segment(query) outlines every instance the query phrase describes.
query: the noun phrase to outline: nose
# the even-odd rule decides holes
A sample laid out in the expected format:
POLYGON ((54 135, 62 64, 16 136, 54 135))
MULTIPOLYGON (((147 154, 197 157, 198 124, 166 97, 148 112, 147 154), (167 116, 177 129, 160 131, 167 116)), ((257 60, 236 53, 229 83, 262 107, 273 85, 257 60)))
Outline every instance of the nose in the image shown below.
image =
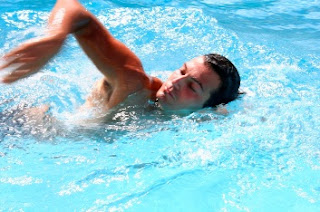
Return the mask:
POLYGON ((172 80, 172 83, 174 87, 178 90, 187 82, 188 82, 188 81, 190 78, 189 74, 186 74, 178 76, 176 78, 172 80))

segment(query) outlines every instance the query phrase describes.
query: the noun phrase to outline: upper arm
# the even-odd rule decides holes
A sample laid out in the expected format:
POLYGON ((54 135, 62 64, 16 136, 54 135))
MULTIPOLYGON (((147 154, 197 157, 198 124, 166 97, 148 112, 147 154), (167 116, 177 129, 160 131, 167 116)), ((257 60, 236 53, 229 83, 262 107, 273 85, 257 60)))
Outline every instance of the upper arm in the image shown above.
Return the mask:
POLYGON ((147 76, 144 71, 140 60, 130 49, 121 42, 113 37, 107 29, 91 14, 88 15, 90 19, 87 25, 74 33, 74 34, 80 45, 85 52, 99 70, 106 78, 107 81, 114 90, 127 90, 127 92, 134 92, 142 88, 147 76))

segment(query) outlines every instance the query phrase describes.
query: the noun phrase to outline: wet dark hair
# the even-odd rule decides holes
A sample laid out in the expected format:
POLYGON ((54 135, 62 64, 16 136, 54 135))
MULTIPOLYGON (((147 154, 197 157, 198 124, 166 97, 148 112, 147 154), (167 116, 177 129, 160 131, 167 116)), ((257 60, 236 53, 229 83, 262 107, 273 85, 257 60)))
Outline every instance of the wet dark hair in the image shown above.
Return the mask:
POLYGON ((225 57, 221 55, 217 54, 208 54, 204 55, 206 61, 213 71, 215 71, 219 76, 221 80, 221 84, 219 88, 213 92, 211 94, 208 100, 204 103, 203 107, 214 107, 220 104, 226 104, 236 99, 239 95, 240 77, 238 72, 235 66, 225 57))

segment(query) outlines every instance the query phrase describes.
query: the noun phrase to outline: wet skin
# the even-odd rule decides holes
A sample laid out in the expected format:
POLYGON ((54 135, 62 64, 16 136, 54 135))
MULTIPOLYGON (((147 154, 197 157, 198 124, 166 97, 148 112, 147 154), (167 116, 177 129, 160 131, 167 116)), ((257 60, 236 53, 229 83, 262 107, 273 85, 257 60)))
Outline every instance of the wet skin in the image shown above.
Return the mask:
POLYGON ((209 98, 211 93, 220 87, 221 81, 217 73, 214 72, 207 63, 204 56, 197 57, 187 62, 179 69, 173 72, 167 81, 163 82, 155 77, 148 76, 143 69, 143 66, 140 60, 129 48, 112 36, 100 21, 76 0, 58 0, 50 15, 46 35, 42 37, 34 39, 20 45, 15 49, 3 56, 3 60, 7 60, 5 64, 0 67, 0 72, 8 67, 14 67, 11 72, 3 77, 2 82, 7 83, 11 83, 38 72, 45 64, 59 52, 68 35, 71 34, 75 37, 83 50, 101 73, 104 77, 96 85, 86 102, 85 106, 90 107, 97 107, 103 114, 107 111, 123 102, 134 93, 141 98, 137 98, 136 104, 144 105, 147 100, 155 101, 157 99, 161 108, 165 110, 195 110, 200 109, 209 98))
POLYGON ((163 83, 159 90, 157 91, 156 96, 161 107, 166 110, 196 110, 202 108, 204 104, 209 98, 211 93, 218 89, 221 83, 221 80, 218 74, 211 69, 209 65, 205 60, 205 56, 200 56, 189 61, 183 64, 181 68, 173 72, 170 76, 167 81, 163 83))

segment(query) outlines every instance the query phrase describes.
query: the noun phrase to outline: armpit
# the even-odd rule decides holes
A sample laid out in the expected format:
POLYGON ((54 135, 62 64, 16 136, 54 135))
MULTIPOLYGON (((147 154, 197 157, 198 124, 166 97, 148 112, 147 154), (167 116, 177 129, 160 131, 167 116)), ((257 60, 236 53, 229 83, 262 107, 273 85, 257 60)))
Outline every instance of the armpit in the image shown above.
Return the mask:
POLYGON ((95 84, 91 93, 88 97, 86 101, 85 106, 90 107, 100 107, 107 106, 109 101, 112 94, 112 88, 105 78, 104 78, 100 80, 95 84))

